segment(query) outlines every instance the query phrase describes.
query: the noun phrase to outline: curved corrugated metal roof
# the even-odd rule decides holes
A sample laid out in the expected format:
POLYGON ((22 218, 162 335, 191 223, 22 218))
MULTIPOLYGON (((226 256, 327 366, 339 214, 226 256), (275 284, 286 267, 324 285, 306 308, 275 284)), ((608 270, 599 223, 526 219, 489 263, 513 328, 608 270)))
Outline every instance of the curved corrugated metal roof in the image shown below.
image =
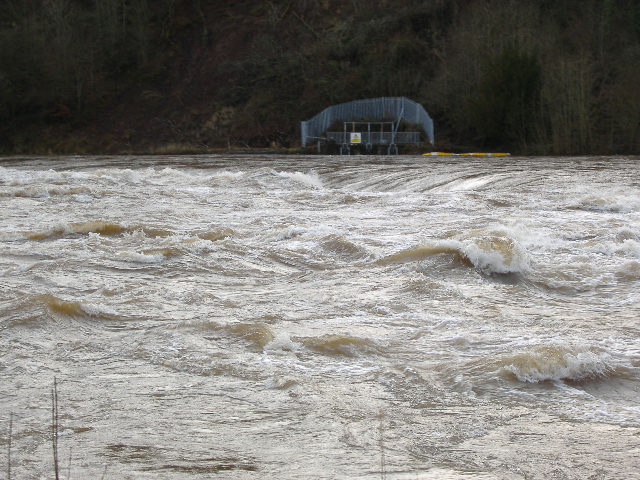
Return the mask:
POLYGON ((380 97, 378 98, 356 100, 328 107, 309 120, 301 122, 301 141, 303 146, 314 139, 319 138, 335 121, 353 121, 365 119, 385 119, 404 120, 421 126, 430 142, 434 144, 434 132, 433 121, 422 105, 405 97, 380 97))

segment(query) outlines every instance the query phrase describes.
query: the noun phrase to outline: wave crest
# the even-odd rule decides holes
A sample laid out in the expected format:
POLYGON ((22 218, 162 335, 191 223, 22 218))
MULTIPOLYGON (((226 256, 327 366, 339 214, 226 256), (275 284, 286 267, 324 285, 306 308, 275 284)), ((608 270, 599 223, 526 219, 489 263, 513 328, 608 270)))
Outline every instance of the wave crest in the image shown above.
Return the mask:
POLYGON ((294 172, 277 172, 277 176, 288 179, 304 186, 309 187, 316 189, 322 189, 324 186, 321 180, 316 172, 305 173, 298 171, 294 172))
POLYGON ((604 378, 615 374, 617 367, 610 355, 605 352, 587 348, 574 349, 561 346, 547 346, 534 349, 528 352, 520 353, 502 360, 503 365, 502 372, 514 376, 519 382, 536 383, 551 381, 568 381, 579 382, 593 379, 604 378))
POLYGON ((101 319, 113 319, 119 316, 116 312, 108 307, 101 305, 64 300, 49 294, 39 296, 39 301, 43 303, 50 312, 60 314, 69 317, 89 317, 101 319))
POLYGON ((233 335, 247 341, 258 349, 262 350, 271 342, 275 339, 275 335, 269 326, 263 323, 239 323, 228 326, 228 331, 233 335))
POLYGON ((640 210, 640 202, 636 197, 621 193, 604 192, 599 194, 593 193, 583 197, 569 207, 578 210, 617 213, 624 213, 636 211, 640 210))
POLYGON ((215 241, 222 240, 235 234, 234 230, 230 228, 220 228, 218 229, 214 229, 201 232, 196 235, 203 240, 215 241))
POLYGON ((334 334, 329 334, 318 337, 304 337, 296 339, 306 348, 321 354, 329 355, 354 356, 361 352, 372 352, 377 350, 375 344, 370 339, 334 334))
POLYGON ((330 234, 323 238, 321 244, 322 249, 338 258, 351 259, 355 260, 365 258, 368 254, 366 249, 352 242, 343 236, 338 234, 330 234))
POLYGON ((529 269, 529 256, 525 249, 515 240, 507 236, 497 235, 485 237, 469 242, 464 246, 463 251, 465 257, 469 259, 473 265, 484 273, 493 274, 526 273, 529 269))
POLYGON ((439 254, 451 254, 464 264, 471 265, 485 274, 496 274, 527 273, 530 268, 529 256, 527 252, 516 240, 504 235, 493 235, 464 241, 454 240, 441 241, 410 248, 379 259, 376 263, 382 265, 420 261, 439 254))
POLYGON ((48 240, 71 235, 83 235, 98 234, 102 236, 116 236, 140 231, 149 237, 167 237, 173 234, 172 232, 162 228, 142 226, 124 226, 119 224, 106 221, 96 220, 76 223, 62 224, 40 231, 24 233, 23 236, 31 240, 48 240))

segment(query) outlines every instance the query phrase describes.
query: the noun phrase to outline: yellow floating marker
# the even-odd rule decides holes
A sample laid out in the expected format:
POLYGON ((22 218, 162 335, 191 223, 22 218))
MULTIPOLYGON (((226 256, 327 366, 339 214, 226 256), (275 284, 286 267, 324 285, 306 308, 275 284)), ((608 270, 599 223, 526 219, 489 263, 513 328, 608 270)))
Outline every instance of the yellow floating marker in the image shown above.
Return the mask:
POLYGON ((468 156, 491 157, 497 157, 510 156, 510 153, 496 152, 476 152, 462 153, 440 152, 428 152, 423 154, 425 156, 468 156))

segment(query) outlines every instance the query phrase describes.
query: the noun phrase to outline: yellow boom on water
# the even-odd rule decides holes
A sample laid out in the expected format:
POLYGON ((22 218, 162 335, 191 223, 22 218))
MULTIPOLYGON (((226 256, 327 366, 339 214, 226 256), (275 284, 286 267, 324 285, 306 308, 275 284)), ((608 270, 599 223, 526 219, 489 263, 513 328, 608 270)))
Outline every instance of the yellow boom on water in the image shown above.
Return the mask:
POLYGON ((440 152, 427 152, 422 155, 429 156, 478 156, 482 157, 484 156, 491 157, 495 157, 510 156, 510 153, 496 152, 478 152, 462 153, 440 152))

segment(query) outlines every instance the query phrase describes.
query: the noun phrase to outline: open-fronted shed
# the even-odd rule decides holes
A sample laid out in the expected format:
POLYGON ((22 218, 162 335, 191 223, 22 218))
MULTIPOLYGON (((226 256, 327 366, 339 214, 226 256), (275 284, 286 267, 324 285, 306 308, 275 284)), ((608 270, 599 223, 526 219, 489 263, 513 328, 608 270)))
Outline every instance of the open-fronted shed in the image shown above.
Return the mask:
POLYGON ((422 105, 405 97, 380 97, 378 98, 356 100, 328 107, 309 120, 301 122, 301 142, 303 147, 313 142, 335 142, 339 147, 341 153, 350 153, 352 147, 357 145, 369 153, 374 146, 385 145, 389 153, 397 153, 397 144, 421 144, 425 138, 432 144, 434 143, 434 130, 433 121, 422 105), (408 131, 400 128, 403 123, 417 131, 408 131))

